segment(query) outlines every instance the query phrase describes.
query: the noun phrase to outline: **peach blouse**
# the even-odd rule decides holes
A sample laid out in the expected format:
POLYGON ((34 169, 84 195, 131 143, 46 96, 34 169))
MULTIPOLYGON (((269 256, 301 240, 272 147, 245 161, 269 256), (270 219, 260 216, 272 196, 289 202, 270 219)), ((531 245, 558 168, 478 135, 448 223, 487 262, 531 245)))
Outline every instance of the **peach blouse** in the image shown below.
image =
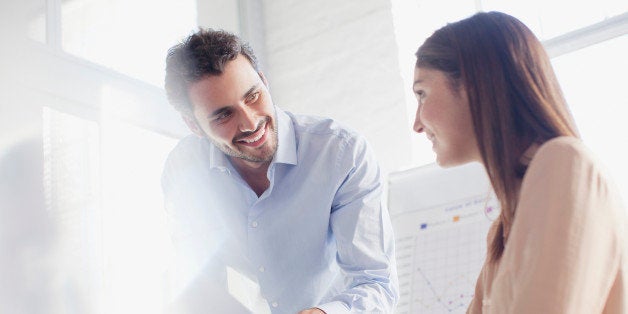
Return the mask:
MULTIPOLYGON (((523 179, 520 197, 512 227, 508 233, 504 252, 498 263, 485 262, 476 284, 475 295, 466 313, 628 313, 628 275, 625 210, 621 203, 619 193, 600 164, 579 139, 567 137, 559 137, 546 142, 534 151, 527 171, 523 179)), ((493 223, 488 236, 489 245, 497 227, 497 223, 493 223)))

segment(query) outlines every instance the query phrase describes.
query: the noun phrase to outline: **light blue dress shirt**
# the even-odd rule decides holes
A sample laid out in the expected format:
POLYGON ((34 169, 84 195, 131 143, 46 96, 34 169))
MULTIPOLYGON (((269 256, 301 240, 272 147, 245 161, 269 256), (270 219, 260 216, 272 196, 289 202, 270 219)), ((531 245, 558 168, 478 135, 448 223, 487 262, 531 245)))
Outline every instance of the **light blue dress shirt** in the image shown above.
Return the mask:
POLYGON ((259 197, 239 175, 225 155, 205 138, 190 136, 184 138, 170 154, 162 178, 168 216, 178 262, 178 288, 174 295, 199 313, 239 311, 232 304, 234 286, 229 281, 229 272, 235 272, 259 286, 259 291, 272 313, 294 313, 312 307, 319 307, 329 314, 351 312, 391 313, 398 299, 398 284, 394 254, 394 240, 389 214, 381 202, 382 184, 379 169, 372 152, 364 138, 329 119, 293 115, 276 107, 278 126, 278 150, 268 170, 269 188, 259 197))

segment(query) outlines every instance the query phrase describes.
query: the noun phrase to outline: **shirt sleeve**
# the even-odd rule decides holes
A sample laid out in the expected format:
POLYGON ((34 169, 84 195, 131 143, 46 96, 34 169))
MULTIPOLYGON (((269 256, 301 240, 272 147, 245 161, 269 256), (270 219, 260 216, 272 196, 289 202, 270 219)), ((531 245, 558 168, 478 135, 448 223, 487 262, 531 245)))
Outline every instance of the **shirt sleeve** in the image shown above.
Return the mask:
POLYGON ((173 309, 204 308, 210 303, 215 307, 216 312, 232 312, 223 309, 234 303, 229 295, 225 293, 223 286, 226 281, 225 267, 215 255, 224 242, 223 222, 217 215, 208 220, 202 215, 208 215, 205 209, 207 208, 199 198, 194 196, 199 194, 195 187, 200 186, 196 168, 188 167, 191 163, 187 156, 179 150, 175 150, 170 155, 164 167, 161 180, 164 199, 164 205, 173 252, 168 271, 168 278, 169 284, 167 288, 168 305, 173 309), (222 300, 222 302, 211 302, 216 300, 222 300))
POLYGON ((491 309, 497 313, 601 313, 610 290, 618 273, 621 257, 621 223, 623 219, 611 185, 595 160, 579 141, 574 140, 554 141, 541 147, 532 161, 524 179, 512 229, 501 261, 500 270, 491 289, 491 309))
POLYGON ((336 193, 332 207, 330 223, 337 247, 337 262, 348 279, 346 289, 326 303, 316 306, 329 314, 353 312, 391 313, 398 300, 398 281, 395 264, 393 231, 388 211, 382 204, 382 185, 379 168, 366 141, 361 138, 350 138, 342 148, 338 158, 339 171, 345 171, 346 177, 336 193))

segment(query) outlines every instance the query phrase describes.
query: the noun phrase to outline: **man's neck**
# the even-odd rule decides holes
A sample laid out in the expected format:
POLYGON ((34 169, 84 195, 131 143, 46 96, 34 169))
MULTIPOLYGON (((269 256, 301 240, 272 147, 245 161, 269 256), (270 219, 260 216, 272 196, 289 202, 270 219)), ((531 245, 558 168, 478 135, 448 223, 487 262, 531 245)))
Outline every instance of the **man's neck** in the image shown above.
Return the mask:
POLYGON ((238 158, 230 158, 231 161, 234 167, 247 184, 251 187, 258 197, 262 195, 265 190, 269 187, 270 183, 267 176, 267 171, 269 167, 271 161, 265 162, 254 162, 248 161, 238 158))

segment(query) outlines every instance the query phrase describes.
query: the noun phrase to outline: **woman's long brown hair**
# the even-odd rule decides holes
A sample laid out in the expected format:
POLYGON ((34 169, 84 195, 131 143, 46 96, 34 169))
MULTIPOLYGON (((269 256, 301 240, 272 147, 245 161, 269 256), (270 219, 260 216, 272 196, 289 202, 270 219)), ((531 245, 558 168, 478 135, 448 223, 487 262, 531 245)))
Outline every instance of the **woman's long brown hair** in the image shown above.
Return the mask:
POLYGON ((578 137, 577 129, 558 84, 549 59, 541 43, 525 25, 514 17, 498 12, 476 13, 466 19, 444 26, 427 39, 417 52, 417 67, 435 69, 446 73, 453 88, 464 87, 468 96, 475 134, 482 160, 493 188, 501 206, 498 229, 489 249, 491 261, 498 261, 503 254, 505 242, 504 231, 510 229, 514 218, 519 194, 520 183, 527 168, 520 160, 525 150, 534 143, 540 144, 554 137, 563 136, 578 137))

